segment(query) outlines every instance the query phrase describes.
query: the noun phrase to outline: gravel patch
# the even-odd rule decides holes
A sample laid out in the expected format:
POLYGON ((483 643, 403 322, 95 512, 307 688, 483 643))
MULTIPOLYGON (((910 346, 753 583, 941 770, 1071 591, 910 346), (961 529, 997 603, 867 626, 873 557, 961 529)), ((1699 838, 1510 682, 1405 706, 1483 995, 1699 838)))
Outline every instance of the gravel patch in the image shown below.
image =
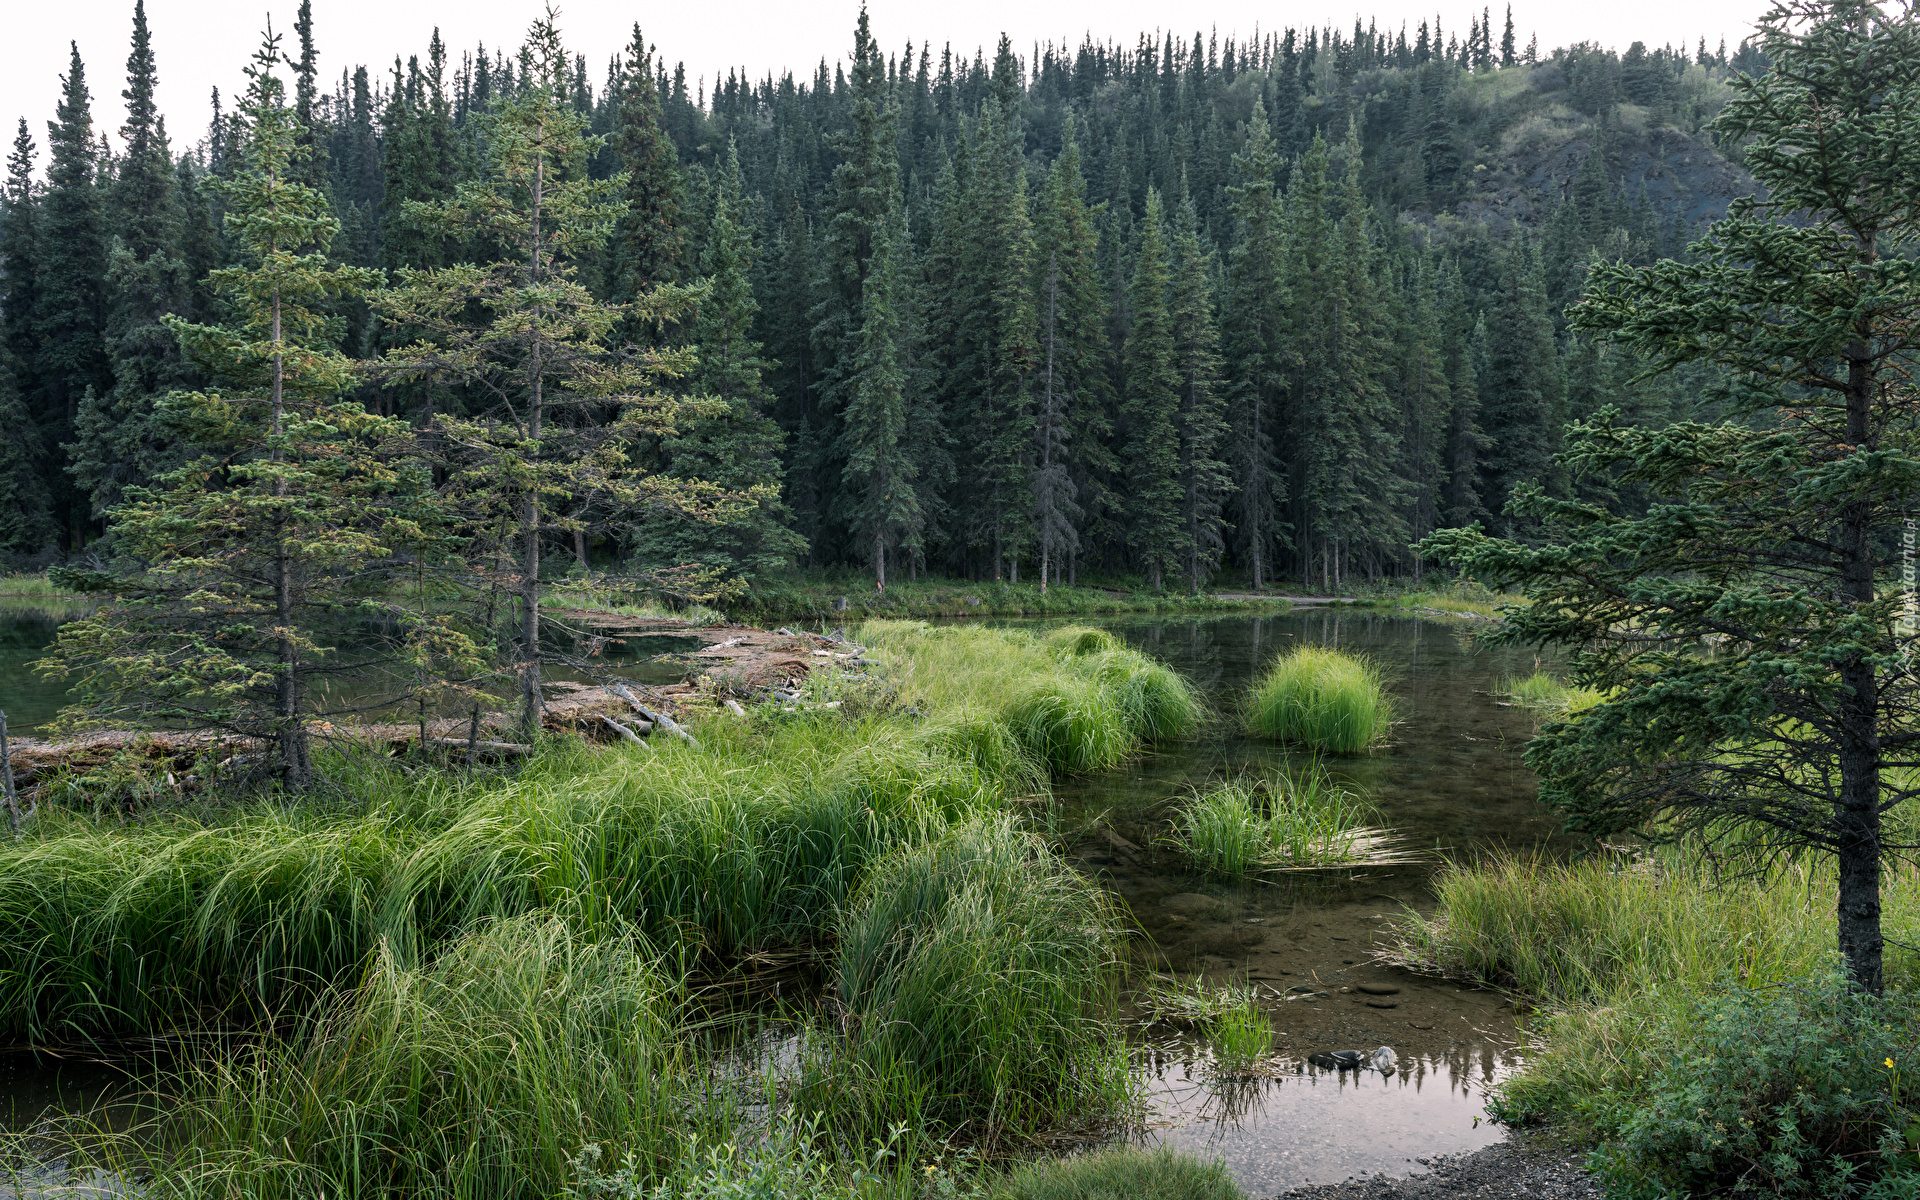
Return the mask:
POLYGON ((1412 1178, 1373 1176, 1352 1179, 1337 1184, 1313 1185, 1284 1192, 1286 1200, 1554 1200, 1597 1200, 1602 1194, 1595 1177, 1584 1167, 1585 1152, 1558 1147, 1509 1141, 1469 1154, 1422 1160, 1432 1172, 1412 1178))

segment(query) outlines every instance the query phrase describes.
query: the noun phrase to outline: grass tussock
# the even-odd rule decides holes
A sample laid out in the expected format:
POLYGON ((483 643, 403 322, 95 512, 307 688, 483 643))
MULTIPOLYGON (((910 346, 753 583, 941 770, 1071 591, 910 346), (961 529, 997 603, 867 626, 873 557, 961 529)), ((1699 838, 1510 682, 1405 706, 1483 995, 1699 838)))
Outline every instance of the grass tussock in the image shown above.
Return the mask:
POLYGON ((1123 1147, 1103 1150, 1063 1159, 1051 1159, 1029 1164, 1011 1172, 1002 1185, 993 1192, 995 1200, 1244 1200, 1244 1194, 1219 1160, 1205 1160, 1164 1148, 1123 1147))
POLYGON ((178 1083, 178 1107, 150 1129, 113 1142, 108 1164, 118 1175, 173 1179, 169 1193, 266 1197, 365 1195, 543 1197, 560 1195, 574 1180, 573 1158, 586 1143, 620 1145, 656 1177, 685 1137, 722 1128, 720 1105, 703 1105, 673 1023, 676 987, 630 937, 593 940, 555 916, 531 915, 485 927, 453 943, 430 965, 408 966, 405 952, 383 945, 358 989, 290 1038, 189 1067, 178 1083))
MULTIPOLYGON (((1515 856, 1450 868, 1435 880, 1439 906, 1433 917, 1410 916, 1400 930, 1399 960, 1415 969, 1488 982, 1524 994, 1543 1010, 1538 1052, 1525 1071, 1504 1085, 1503 1112, 1515 1121, 1550 1117, 1579 1130, 1608 1134, 1645 1098, 1644 1086, 1687 1038, 1696 999, 1729 988, 1759 988, 1824 975, 1832 968, 1832 917, 1836 894, 1830 870, 1796 863, 1781 864, 1760 877, 1713 879, 1673 849, 1631 860, 1604 856, 1566 864, 1535 856, 1515 856)), ((1891 986, 1907 988, 1920 981, 1915 955, 1891 947, 1920 942, 1920 881, 1903 874, 1889 877, 1883 891, 1891 986)))
POLYGON ((1126 1053, 1111 1027, 1120 922, 1103 892, 1003 816, 957 828, 935 843, 899 851, 871 873, 840 925, 833 990, 838 1000, 845 1049, 828 1071, 828 1089, 843 1105, 858 1097, 864 1126, 878 1129, 913 1115, 986 1133, 1045 1123, 1056 1115, 1122 1103, 1129 1092, 1126 1053))
POLYGON ((1245 1073, 1273 1052, 1273 1028, 1250 989, 1237 989, 1232 1002, 1225 1006, 1208 1029, 1207 1036, 1216 1069, 1226 1074, 1245 1073))
POLYGON ((1200 870, 1223 878, 1237 878, 1265 870, 1334 867, 1396 858, 1398 849, 1391 833, 1368 825, 1375 812, 1354 791, 1338 785, 1316 764, 1298 772, 1270 778, 1243 777, 1195 791, 1175 824, 1172 841, 1200 870))
POLYGON ((1571 714, 1581 712, 1603 701, 1606 697, 1600 691, 1567 684, 1542 671, 1535 671, 1532 675, 1522 678, 1508 678, 1498 692, 1510 702, 1559 714, 1571 714))
POLYGON ((965 726, 982 722, 1004 725, 1022 751, 1051 772, 1082 773, 1109 768, 1135 753, 1144 742, 1181 737, 1197 727, 1204 713, 1196 693, 1178 674, 1140 652, 1121 646, 1101 631, 1067 628, 1040 637, 1027 632, 971 626, 932 627, 916 622, 873 621, 861 627, 857 637, 891 664, 902 701, 965 726))
POLYGON ((1394 720, 1394 708, 1385 694, 1380 669, 1366 657, 1324 647, 1303 645, 1277 658, 1255 684, 1246 715, 1246 728, 1251 735, 1296 743, 1318 752, 1343 755, 1359 754, 1384 741, 1394 720))

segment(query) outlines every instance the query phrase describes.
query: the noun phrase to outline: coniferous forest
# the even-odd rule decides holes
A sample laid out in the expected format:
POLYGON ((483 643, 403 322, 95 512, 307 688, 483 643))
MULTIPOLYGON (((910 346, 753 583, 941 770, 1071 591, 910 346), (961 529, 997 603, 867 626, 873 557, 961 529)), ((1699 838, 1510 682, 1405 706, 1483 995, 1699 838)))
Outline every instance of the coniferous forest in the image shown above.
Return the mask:
POLYGON ((1250 41, 1202 37, 967 50, 926 40, 881 46, 861 14, 846 58, 803 75, 697 79, 636 28, 627 46, 568 47, 546 26, 521 47, 409 47, 388 66, 327 63, 322 12, 303 2, 291 36, 264 49, 247 95, 215 95, 204 134, 167 130, 154 104, 162 73, 137 4, 125 64, 69 62, 53 123, 16 127, 0 221, 0 543, 20 568, 141 553, 112 517, 194 463, 260 458, 276 436, 353 445, 364 460, 327 486, 351 506, 349 476, 419 475, 410 503, 460 513, 462 538, 501 516, 487 472, 542 471, 546 553, 586 564, 753 579, 788 564, 1036 583, 1123 576, 1169 590, 1292 579, 1319 588, 1422 571, 1411 545, 1437 529, 1478 524, 1526 540, 1529 520, 1504 510, 1523 483, 1631 513, 1634 488, 1566 477, 1554 461, 1564 425, 1613 405, 1633 425, 1715 416, 1722 380, 1693 367, 1634 383, 1644 364, 1567 326, 1595 257, 1638 265, 1688 256, 1687 244, 1752 186, 1737 152, 1707 132, 1735 73, 1766 69, 1755 47, 1540 46, 1491 9, 1456 25, 1288 29, 1250 41), (279 252, 301 256, 304 414, 334 405, 332 430, 243 431, 219 411, 261 278, 239 278, 279 252), (274 251, 235 217, 262 171, 301 193, 306 231, 274 251), (474 314, 520 284, 562 289, 554 329, 489 330, 474 314), (502 364, 544 354, 554 367, 544 401, 510 395, 502 364), (531 144, 557 201, 543 213, 515 176, 531 144), (263 166, 256 131, 267 108, 288 142, 263 166), (127 124, 105 129, 98 100, 123 86, 127 124), (496 428, 507 411, 539 452, 507 448, 496 428), (517 283, 502 268, 529 253, 545 265, 517 283), (508 115, 538 92, 552 111, 508 115), (509 230, 516 205, 540 233, 509 230))

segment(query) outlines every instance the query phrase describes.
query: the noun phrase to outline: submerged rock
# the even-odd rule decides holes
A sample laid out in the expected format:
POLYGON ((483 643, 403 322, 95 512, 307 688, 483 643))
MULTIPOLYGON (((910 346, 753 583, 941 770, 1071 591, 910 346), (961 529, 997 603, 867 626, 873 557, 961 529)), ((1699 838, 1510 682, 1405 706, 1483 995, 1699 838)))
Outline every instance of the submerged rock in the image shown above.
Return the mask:
POLYGON ((1355 1050, 1323 1051, 1310 1054, 1307 1061, 1312 1065, 1324 1069, 1338 1071, 1372 1069, 1391 1074, 1397 1067, 1397 1055, 1391 1047, 1382 1046, 1370 1052, 1355 1050))

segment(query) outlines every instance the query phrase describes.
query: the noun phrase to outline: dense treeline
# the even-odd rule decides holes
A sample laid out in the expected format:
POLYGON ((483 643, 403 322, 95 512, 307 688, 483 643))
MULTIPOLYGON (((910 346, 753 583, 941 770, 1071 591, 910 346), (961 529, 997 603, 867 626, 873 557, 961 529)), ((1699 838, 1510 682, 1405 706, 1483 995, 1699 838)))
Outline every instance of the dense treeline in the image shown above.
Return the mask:
MULTIPOLYGON (((1505 499, 1528 481, 1629 508, 1635 497, 1560 476, 1552 460, 1563 422, 1611 405, 1655 425, 1712 406, 1713 380, 1695 372, 1635 383, 1638 364, 1567 329, 1562 315, 1594 255, 1641 264, 1676 255, 1743 173, 1694 138, 1723 102, 1729 73, 1763 68, 1758 51, 1519 47, 1512 22, 1483 11, 1466 30, 1291 29, 1251 42, 1172 39, 960 55, 925 43, 886 53, 860 17, 850 61, 803 78, 695 80, 661 60, 639 31, 601 66, 566 54, 560 84, 587 141, 555 176, 604 186, 606 228, 555 249, 592 301, 626 313, 596 337, 632 348, 692 403, 674 420, 620 434, 629 461, 652 476, 703 481, 747 502, 693 516, 656 504, 644 519, 589 493, 552 498, 566 517, 543 535, 576 562, 696 563, 752 575, 788 561, 1049 581, 1090 570, 1194 589, 1225 568, 1261 584, 1285 573, 1323 583, 1420 569, 1408 545, 1435 529, 1477 522, 1524 536, 1505 499)), ((115 507, 206 450, 163 397, 207 386, 209 369, 168 326, 226 322, 231 304, 208 279, 252 253, 226 218, 250 125, 217 94, 207 136, 177 154, 153 103, 158 72, 137 4, 118 146, 95 123, 86 67, 74 52, 45 151, 20 121, 0 213, 0 549, 42 563, 95 548, 115 507)), ((432 217, 498 180, 498 112, 548 75, 531 49, 451 54, 440 41, 384 71, 323 76, 310 7, 303 2, 288 52, 293 171, 338 218, 328 255, 341 266, 383 269, 404 296, 409 275, 499 259, 506 242, 485 224, 432 217)), ((329 345, 363 364, 353 396, 370 414, 416 427, 487 411, 503 397, 476 373, 433 367, 448 330, 405 305, 340 294, 322 305, 329 345)), ((611 425, 613 406, 580 404, 557 427, 611 425)))

